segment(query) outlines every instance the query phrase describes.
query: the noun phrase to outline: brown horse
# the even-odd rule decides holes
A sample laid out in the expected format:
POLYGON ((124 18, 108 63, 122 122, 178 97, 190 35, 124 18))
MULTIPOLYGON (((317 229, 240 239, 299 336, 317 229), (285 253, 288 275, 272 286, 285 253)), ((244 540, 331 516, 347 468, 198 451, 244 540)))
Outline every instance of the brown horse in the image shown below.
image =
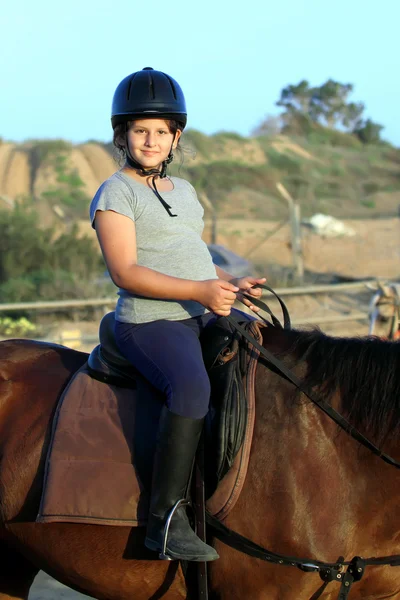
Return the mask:
MULTIPOLYGON (((248 473, 241 496, 225 523, 228 527, 275 552, 333 562, 341 555, 348 559, 356 555, 371 556, 397 554, 400 549, 400 476, 397 470, 383 462, 348 436, 289 382, 268 368, 261 358, 256 377, 256 420, 248 473)), ((188 592, 188 584, 178 563, 158 561, 143 548, 144 529, 63 523, 37 524, 35 520, 38 511, 49 430, 57 399, 71 376, 87 359, 85 354, 59 346, 23 340, 0 342, 0 599, 26 599, 36 573, 42 569, 68 586, 99 599, 116 600, 182 599, 195 596, 188 592)), ((278 330, 272 327, 264 330, 263 346, 277 355, 320 396, 325 398, 357 427, 393 456, 399 459, 400 395, 400 344, 373 339, 329 338, 318 331, 304 332, 278 330)), ((302 572, 294 567, 275 565, 247 556, 214 540, 221 558, 210 567, 210 595, 215 600, 308 600, 322 584, 318 574, 302 572)), ((366 569, 365 576, 351 588, 350 599, 400 599, 400 567, 372 566, 366 569)), ((323 592, 320 599, 331 600, 338 597, 338 585, 332 581, 323 592)))

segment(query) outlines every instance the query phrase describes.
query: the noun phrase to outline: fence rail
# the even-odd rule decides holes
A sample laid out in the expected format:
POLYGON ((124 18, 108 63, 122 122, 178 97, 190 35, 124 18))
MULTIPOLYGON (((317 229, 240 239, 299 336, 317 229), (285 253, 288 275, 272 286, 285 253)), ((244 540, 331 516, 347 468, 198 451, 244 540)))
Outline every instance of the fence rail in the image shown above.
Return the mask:
MULTIPOLYGON (((71 300, 49 301, 31 302, 9 303, 0 304, 0 312, 21 311, 31 311, 54 312, 64 311, 70 309, 98 308, 116 305, 116 297, 109 298, 96 298, 81 300, 71 300)), ((287 288, 277 288, 274 290, 278 295, 283 297, 288 296, 315 294, 322 294, 326 293, 331 294, 341 292, 354 291, 366 289, 376 289, 380 279, 370 279, 365 281, 334 284, 318 285, 287 288)), ((271 295, 265 291, 261 297, 268 297, 271 295)))
MULTIPOLYGON (((116 302, 115 296, 105 298, 96 298, 81 300, 71 300, 28 302, 0 304, 0 313, 13 311, 40 312, 50 314, 65 311, 77 312, 88 308, 104 310, 108 308, 112 310, 116 302)), ((347 293, 367 291, 374 293, 384 280, 378 278, 360 281, 334 284, 303 286, 288 288, 275 288, 275 292, 282 297, 325 294, 330 295, 338 293, 347 293)), ((323 325, 344 322, 369 321, 369 308, 363 302, 363 306, 357 305, 357 310, 350 310, 344 311, 340 314, 316 315, 295 318, 291 320, 294 326, 310 325, 323 325)), ((73 330, 61 331, 57 334, 39 341, 49 341, 77 348, 84 346, 94 345, 98 343, 98 335, 82 333, 78 328, 73 330)), ((275 298, 268 292, 263 292, 262 297, 274 302, 275 298)), ((239 308, 244 308, 241 304, 237 303, 239 308)))
MULTIPOLYGON (((339 315, 334 315, 323 317, 307 317, 296 319, 291 319, 292 325, 294 326, 307 325, 317 325, 350 321, 367 321, 369 318, 367 312, 354 312, 354 313, 339 315)), ((80 334, 77 333, 75 336, 67 335, 53 336, 51 338, 40 339, 39 341, 58 343, 68 345, 78 343, 77 347, 83 345, 99 343, 98 335, 80 334)))

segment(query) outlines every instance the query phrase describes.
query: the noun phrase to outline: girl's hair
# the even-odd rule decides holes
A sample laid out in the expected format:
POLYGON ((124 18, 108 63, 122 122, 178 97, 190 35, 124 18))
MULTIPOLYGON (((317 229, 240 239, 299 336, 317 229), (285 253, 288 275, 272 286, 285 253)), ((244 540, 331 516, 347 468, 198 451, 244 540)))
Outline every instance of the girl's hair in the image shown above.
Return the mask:
MULTIPOLYGON (((113 144, 115 148, 115 158, 118 164, 122 165, 126 159, 126 150, 125 146, 120 143, 119 139, 124 138, 125 136, 125 129, 127 125, 128 130, 134 122, 133 120, 126 123, 122 123, 117 125, 114 129, 113 136, 113 144)), ((167 124, 170 132, 175 135, 178 129, 181 130, 183 129, 182 125, 176 120, 172 120, 166 119, 165 121, 167 124)), ((178 140, 177 149, 176 147, 175 151, 180 151, 180 140, 178 140)))

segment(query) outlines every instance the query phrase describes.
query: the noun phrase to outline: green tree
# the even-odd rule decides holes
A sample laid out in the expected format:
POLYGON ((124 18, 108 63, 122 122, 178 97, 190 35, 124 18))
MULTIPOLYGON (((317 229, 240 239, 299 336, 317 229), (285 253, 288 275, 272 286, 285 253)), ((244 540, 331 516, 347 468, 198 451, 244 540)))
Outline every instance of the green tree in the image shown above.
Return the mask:
POLYGON ((302 80, 298 85, 289 85, 281 91, 281 95, 276 105, 284 108, 287 114, 299 113, 309 114, 310 102, 313 94, 313 90, 309 85, 308 81, 302 80))
POLYGON ((344 84, 330 79, 321 86, 314 88, 310 104, 310 117, 316 122, 321 122, 331 128, 335 128, 339 124, 343 124, 351 119, 360 118, 364 108, 363 104, 348 103, 348 96, 353 90, 353 84, 344 84))
POLYGON ((353 132, 354 130, 360 123, 365 107, 363 103, 349 103, 346 107, 343 114, 342 123, 349 131, 353 132))
MULTIPOLYGON (((289 85, 282 90, 280 98, 276 104, 285 110, 281 116, 284 124, 283 128, 285 132, 296 134, 301 133, 307 135, 313 131, 315 124, 333 129, 340 127, 352 132, 361 121, 363 112, 365 107, 363 103, 348 102, 348 98, 353 90, 353 85, 349 83, 344 84, 330 79, 320 86, 311 87, 307 80, 302 80, 298 85, 289 85)), ((262 123, 258 128, 262 128, 262 123)))
POLYGON ((53 157, 62 152, 70 151, 72 147, 72 144, 61 139, 51 139, 49 140, 29 140, 26 145, 26 150, 29 155, 31 169, 33 178, 34 178, 41 165, 53 157))
POLYGON ((76 169, 73 169, 70 164, 68 155, 64 153, 59 153, 51 156, 51 162, 57 174, 57 185, 43 192, 42 196, 51 202, 51 204, 60 204, 73 210, 74 215, 84 216, 87 212, 87 208, 90 200, 84 190, 84 184, 79 175, 76 169))
POLYGON ((57 236, 54 228, 40 228, 33 201, 27 201, 17 204, 13 210, 0 210, 0 302, 34 301, 41 298, 49 300, 54 299, 85 297, 93 295, 93 282, 104 270, 104 263, 92 240, 86 236, 79 236, 77 226, 57 236))
POLYGON ((10 279, 20 277, 36 269, 38 265, 45 265, 49 263, 51 252, 51 241, 53 233, 52 229, 40 229, 38 225, 38 217, 27 200, 22 203, 17 203, 13 211, 0 210, 0 284, 10 279))
MULTIPOLYGON (((281 115, 282 127, 282 132, 294 135, 307 135, 311 129, 312 125, 310 116, 311 112, 311 102, 314 91, 306 80, 302 80, 296 85, 289 85, 281 91, 280 99, 275 104, 285 109, 281 115)), ((258 127, 263 129, 263 123, 258 127)))
POLYGON ((353 132, 360 141, 365 144, 373 144, 380 143, 381 139, 380 134, 384 127, 381 125, 372 121, 370 118, 365 121, 361 121, 358 125, 353 131, 353 132))

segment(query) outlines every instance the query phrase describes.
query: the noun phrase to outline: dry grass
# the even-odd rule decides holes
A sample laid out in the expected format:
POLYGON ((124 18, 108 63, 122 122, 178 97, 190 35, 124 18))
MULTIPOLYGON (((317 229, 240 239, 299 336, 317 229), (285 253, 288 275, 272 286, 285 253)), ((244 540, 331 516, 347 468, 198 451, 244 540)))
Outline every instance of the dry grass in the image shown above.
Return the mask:
POLYGON ((271 147, 281 153, 292 153, 308 160, 313 160, 320 161, 320 159, 314 156, 307 151, 298 144, 295 143, 285 136, 279 136, 276 140, 271 143, 271 147))

